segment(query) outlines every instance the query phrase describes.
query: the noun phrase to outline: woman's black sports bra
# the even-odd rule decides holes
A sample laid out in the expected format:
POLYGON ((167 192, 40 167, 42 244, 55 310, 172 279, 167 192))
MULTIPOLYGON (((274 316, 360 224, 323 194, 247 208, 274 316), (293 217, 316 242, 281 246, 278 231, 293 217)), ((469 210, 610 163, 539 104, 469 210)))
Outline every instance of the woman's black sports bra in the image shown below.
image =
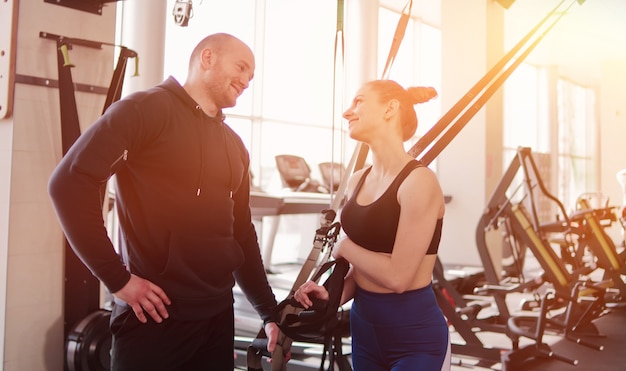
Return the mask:
MULTIPOLYGON (((401 208, 397 200, 397 192, 399 187, 411 171, 424 165, 415 159, 407 163, 380 198, 367 205, 359 205, 356 201, 357 196, 371 168, 366 169, 356 186, 352 196, 343 207, 341 214, 341 224, 346 235, 355 243, 369 250, 376 252, 391 253, 394 246, 401 208)), ((443 219, 439 218, 426 255, 432 255, 437 254, 441 236, 443 219)))

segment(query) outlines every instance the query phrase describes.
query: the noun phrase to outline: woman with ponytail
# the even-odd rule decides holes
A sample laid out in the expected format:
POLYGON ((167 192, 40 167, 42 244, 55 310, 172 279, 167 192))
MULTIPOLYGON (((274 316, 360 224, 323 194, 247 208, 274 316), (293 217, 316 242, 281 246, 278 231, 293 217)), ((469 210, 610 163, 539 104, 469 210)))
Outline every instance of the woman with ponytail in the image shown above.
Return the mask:
MULTIPOLYGON (((355 371, 423 371, 449 369, 449 335, 447 323, 437 303, 431 282, 441 236, 444 211, 444 197, 436 175, 405 151, 403 143, 413 136, 417 127, 417 118, 414 105, 425 102, 437 95, 433 88, 404 88, 392 80, 375 80, 364 84, 343 116, 348 121, 350 138, 368 144, 371 151, 372 165, 354 173, 349 180, 347 190, 348 200, 341 212, 341 222, 345 236, 336 243, 333 252, 334 258, 345 258, 352 266, 344 281, 342 304, 353 298, 350 314, 352 343, 352 363, 355 371)), ((311 307, 313 298, 326 299, 329 295, 324 287, 309 280, 296 291, 294 298, 306 308, 311 307)))

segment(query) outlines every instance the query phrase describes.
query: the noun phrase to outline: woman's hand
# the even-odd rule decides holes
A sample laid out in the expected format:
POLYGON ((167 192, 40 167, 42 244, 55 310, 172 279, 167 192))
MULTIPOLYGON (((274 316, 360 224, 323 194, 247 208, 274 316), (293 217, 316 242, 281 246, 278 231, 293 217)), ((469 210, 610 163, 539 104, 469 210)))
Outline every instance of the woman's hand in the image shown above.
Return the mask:
POLYGON ((329 294, 325 287, 321 285, 319 285, 312 281, 308 281, 298 288, 294 294, 294 299, 299 303, 306 309, 310 308, 313 305, 312 298, 314 298, 326 301, 329 300, 329 294))

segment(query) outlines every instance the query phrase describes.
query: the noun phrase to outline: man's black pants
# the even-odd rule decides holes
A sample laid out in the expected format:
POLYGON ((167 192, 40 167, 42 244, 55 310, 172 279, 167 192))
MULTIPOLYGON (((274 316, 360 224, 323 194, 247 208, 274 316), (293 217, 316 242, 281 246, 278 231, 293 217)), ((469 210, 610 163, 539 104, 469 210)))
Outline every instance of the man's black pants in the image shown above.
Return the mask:
POLYGON ((223 312, 207 320, 193 321, 183 321, 170 318, 165 320, 161 323, 157 323, 148 316, 148 322, 144 324, 138 321, 134 313, 130 307, 123 307, 116 304, 112 313, 111 328, 113 334, 111 360, 111 371, 137 371, 141 370, 162 371, 198 371, 202 370, 221 371, 232 371, 234 367, 234 316, 232 306, 223 312))

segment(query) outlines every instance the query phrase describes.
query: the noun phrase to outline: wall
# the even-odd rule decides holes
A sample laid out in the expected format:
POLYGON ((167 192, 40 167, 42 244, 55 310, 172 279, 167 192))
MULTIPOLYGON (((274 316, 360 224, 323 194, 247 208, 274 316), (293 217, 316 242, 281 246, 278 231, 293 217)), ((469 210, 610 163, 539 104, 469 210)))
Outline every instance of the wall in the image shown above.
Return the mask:
MULTIPOLYGON (((12 150, 13 122, 10 111, 12 107, 13 95, 13 73, 15 66, 15 40, 17 20, 17 1, 9 0, 0 3, 0 126, 0 334, 4 334, 6 319, 6 289, 8 246, 8 236, 11 170, 12 150)), ((0 339, 0 365, 4 363, 4 335, 0 339)))
MULTIPOLYGON (((449 145, 442 151, 437 160, 438 176, 444 192, 452 196, 451 202, 446 205, 444 228, 439 255, 445 264, 481 265, 475 242, 475 229, 486 203, 486 138, 487 134, 485 109, 481 109, 449 145)), ((444 113, 464 96, 475 83, 481 79, 490 66, 487 59, 488 53, 487 37, 488 7, 486 0, 469 0, 465 1, 443 0, 441 25, 442 31, 442 85, 440 97, 444 113), (471 29, 471 38, 466 36, 471 29)), ((491 175, 498 179, 497 168, 496 173, 491 175)))
MULTIPOLYGON (((0 147, 3 153, 0 171, 7 174, 7 158, 10 162, 10 176, 1 178, 10 180, 7 263, 7 283, 3 367, 4 371, 62 370, 64 350, 63 327, 64 240, 50 204, 46 188, 49 175, 61 157, 59 95, 58 89, 22 83, 16 83, 12 120, 0 122, 0 147)), ((58 35, 112 43, 115 35, 115 3, 110 3, 104 7, 102 15, 93 14, 39 1, 19 1, 17 32, 16 75, 23 76, 58 79, 56 42, 39 37, 40 31, 58 35)), ((113 68, 115 50, 111 47, 96 49, 75 46, 69 53, 71 62, 77 66, 72 71, 74 83, 108 87, 113 68)), ((76 98, 81 126, 85 127, 100 114, 104 101, 103 94, 77 93, 76 98)), ((2 195, 7 193, 7 185, 1 185, 2 195)), ((4 202, 0 202, 4 214, 4 202)))
MULTIPOLYGON (((6 284, 8 249, 8 240, 10 192, 12 150, 13 120, 11 117, 0 120, 0 286, 0 334, 4 334, 4 330, 6 322, 5 312, 6 308, 6 284)), ((0 365, 3 359, 3 353, 5 340, 3 336, 0 340, 0 365)))
MULTIPOLYGON (((601 192, 609 197, 611 206, 622 206, 624 196, 615 174, 622 169, 626 169, 626 69, 624 68, 626 61, 620 61, 608 61, 602 65, 602 74, 601 85, 598 90, 599 112, 598 116, 600 129, 599 141, 600 175, 600 187, 597 191, 601 192)), ((610 231, 611 236, 617 241, 622 240, 622 226, 618 223, 614 223, 610 231)))
MULTIPOLYGON (((119 36, 122 44, 137 52, 139 63, 138 71, 135 71, 135 60, 129 61, 122 96, 151 87, 163 81, 164 77, 164 41, 158 42, 160 40, 165 40, 166 35, 165 18, 171 16, 171 9, 167 8, 166 0, 134 0, 130 2, 124 1, 117 4, 121 9, 121 31, 119 36)), ((186 60, 188 56, 181 56, 181 59, 186 60)))

